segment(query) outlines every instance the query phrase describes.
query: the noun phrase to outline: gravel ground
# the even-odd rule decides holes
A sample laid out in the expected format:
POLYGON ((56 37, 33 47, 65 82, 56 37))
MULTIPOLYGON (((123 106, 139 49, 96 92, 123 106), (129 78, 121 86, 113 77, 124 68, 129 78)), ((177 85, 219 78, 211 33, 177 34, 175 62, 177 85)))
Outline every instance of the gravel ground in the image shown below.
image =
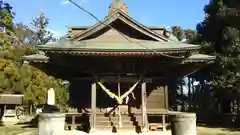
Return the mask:
MULTIPOLYGON (((10 125, 6 126, 1 126, 0 129, 0 135, 37 135, 37 129, 35 128, 23 128, 22 129, 23 125, 10 125)), ((238 131, 229 131, 225 129, 221 128, 214 128, 198 127, 198 135, 240 135, 240 132, 238 131)), ((161 132, 150 132, 144 133, 141 135, 171 135, 171 133, 170 131, 165 133, 161 132)), ((87 134, 83 132, 73 131, 67 131, 63 134, 66 135, 85 135, 87 134)), ((95 132, 97 133, 92 133, 92 135, 108 135, 113 134, 110 132, 95 132)), ((133 135, 137 135, 136 133, 132 132, 123 132, 121 133, 117 133, 120 135, 129 135, 129 134, 133 135)))
POLYGON ((230 131, 226 129, 222 128, 213 128, 201 127, 197 127, 198 133, 198 135, 240 135, 240 131, 230 131))
POLYGON ((0 129, 0 135, 37 135, 37 129, 35 128, 22 128, 22 125, 8 125, 6 126, 1 126, 0 129))

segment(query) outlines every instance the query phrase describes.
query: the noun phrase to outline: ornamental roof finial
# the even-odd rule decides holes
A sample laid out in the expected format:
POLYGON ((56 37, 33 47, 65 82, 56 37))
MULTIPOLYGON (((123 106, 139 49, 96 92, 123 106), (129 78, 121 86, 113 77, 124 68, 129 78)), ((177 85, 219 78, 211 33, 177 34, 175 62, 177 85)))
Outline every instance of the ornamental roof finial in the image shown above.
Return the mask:
POLYGON ((112 2, 109 7, 109 10, 108 15, 112 13, 117 10, 120 10, 127 14, 128 12, 128 8, 126 4, 125 4, 123 0, 112 0, 112 2))

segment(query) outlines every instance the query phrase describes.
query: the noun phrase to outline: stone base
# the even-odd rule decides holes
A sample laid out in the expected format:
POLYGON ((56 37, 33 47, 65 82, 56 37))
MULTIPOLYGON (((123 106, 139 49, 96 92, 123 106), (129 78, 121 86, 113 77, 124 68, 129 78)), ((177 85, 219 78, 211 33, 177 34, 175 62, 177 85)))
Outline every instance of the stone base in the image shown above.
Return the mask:
POLYGON ((174 115, 172 119, 171 130, 172 128, 172 135, 197 135, 196 122, 196 114, 194 113, 181 113, 174 115))
POLYGON ((41 113, 39 114, 38 131, 38 135, 64 135, 65 119, 65 114, 63 113, 41 113))

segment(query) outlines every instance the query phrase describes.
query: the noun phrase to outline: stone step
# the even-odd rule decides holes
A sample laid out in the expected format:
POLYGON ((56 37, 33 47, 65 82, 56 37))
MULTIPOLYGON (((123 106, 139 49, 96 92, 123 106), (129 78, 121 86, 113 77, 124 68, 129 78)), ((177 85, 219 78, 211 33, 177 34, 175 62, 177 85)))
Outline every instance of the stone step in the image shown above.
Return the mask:
MULTIPOLYGON (((101 123, 99 122, 111 123, 109 122, 117 123, 118 123, 118 119, 112 119, 109 121, 109 119, 96 119, 96 122, 101 123)), ((122 122, 125 123, 132 123, 134 122, 128 119, 122 119, 122 122)), ((142 122, 142 120, 136 120, 140 125, 142 122)))
MULTIPOLYGON (((96 121, 96 124, 99 125, 103 125, 106 124, 104 125, 109 124, 110 126, 111 122, 107 121, 96 121)), ((133 122, 131 121, 123 121, 122 124, 125 125, 133 125, 133 122)), ((118 123, 118 121, 112 121, 114 125, 117 125, 118 123)))
MULTIPOLYGON (((115 116, 111 116, 111 118, 110 120, 108 116, 107 118, 104 114, 98 114, 96 118, 96 125, 111 125, 111 123, 112 121, 114 125, 118 125, 118 115, 116 114, 115 116)), ((122 119, 121 117, 123 125, 130 126, 134 126, 133 119, 128 115, 122 115, 122 119)), ((138 121, 138 125, 141 125, 142 124, 142 120, 141 115, 135 115, 134 118, 135 116, 137 123, 138 121)))
MULTIPOLYGON (((96 116, 105 116, 105 114, 103 113, 96 113, 96 116)), ((130 116, 130 114, 126 113, 121 113, 122 116, 130 116)), ((141 117, 143 115, 139 114, 131 114, 137 117, 141 117)), ((118 116, 118 113, 114 113, 116 114, 110 114, 110 116, 118 116)))
MULTIPOLYGON (((128 126, 124 125, 120 128, 117 126, 115 126, 117 130, 129 130, 127 131, 132 130, 134 131, 136 128, 135 126, 128 126)), ((97 127, 96 125, 96 129, 99 130, 105 130, 112 131, 113 127, 111 126, 98 125, 97 127)))
POLYGON ((104 131, 102 130, 107 131, 112 131, 113 127, 111 126, 105 126, 103 125, 99 126, 101 125, 96 125, 95 129, 96 128, 98 130, 104 131))
MULTIPOLYGON (((106 116, 104 115, 97 115, 95 116, 100 118, 103 117, 109 118, 107 117, 112 117, 112 118, 120 116, 117 114, 115 115, 106 116)), ((122 117, 126 117, 130 118, 132 116, 126 115, 121 115, 122 117)), ((139 118, 143 117, 139 115, 134 115, 133 117, 139 118)))
MULTIPOLYGON (((118 118, 114 118, 110 119, 106 118, 96 118, 96 122, 110 122, 110 121, 114 122, 118 122, 118 118)), ((121 118, 122 122, 131 122, 131 123, 134 121, 129 118, 122 118, 122 120, 121 118)), ((141 119, 137 119, 135 120, 139 123, 142 123, 142 120, 141 119)))
POLYGON ((109 122, 96 122, 96 126, 103 126, 101 125, 107 126, 111 126, 111 123, 109 122))

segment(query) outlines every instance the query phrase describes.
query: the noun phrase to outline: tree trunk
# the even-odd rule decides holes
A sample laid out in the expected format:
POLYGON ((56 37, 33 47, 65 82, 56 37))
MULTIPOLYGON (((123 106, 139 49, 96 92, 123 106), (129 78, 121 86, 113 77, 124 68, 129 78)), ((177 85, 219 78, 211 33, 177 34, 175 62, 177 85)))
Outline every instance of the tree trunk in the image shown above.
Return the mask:
POLYGON ((182 103, 181 111, 184 112, 185 110, 184 97, 183 89, 183 85, 184 84, 180 83, 181 97, 181 105, 182 103))
POLYGON ((4 105, 0 105, 0 125, 2 125, 2 118, 4 114, 4 105))
POLYGON ((192 92, 191 95, 191 99, 192 103, 191 101, 194 111, 196 111, 196 102, 195 98, 196 100, 195 94, 196 96, 196 90, 194 84, 194 80, 195 79, 191 78, 191 88, 192 92))
POLYGON ((200 87, 201 85, 199 92, 201 97, 198 97, 199 109, 202 110, 202 109, 207 107, 206 105, 205 107, 206 100, 208 100, 206 97, 208 96, 206 94, 208 93, 205 93, 204 86, 204 81, 202 80, 200 80, 200 87), (202 99, 205 101, 203 102, 199 101, 202 99))
POLYGON ((188 111, 192 110, 191 109, 191 80, 189 76, 188 78, 188 111))

